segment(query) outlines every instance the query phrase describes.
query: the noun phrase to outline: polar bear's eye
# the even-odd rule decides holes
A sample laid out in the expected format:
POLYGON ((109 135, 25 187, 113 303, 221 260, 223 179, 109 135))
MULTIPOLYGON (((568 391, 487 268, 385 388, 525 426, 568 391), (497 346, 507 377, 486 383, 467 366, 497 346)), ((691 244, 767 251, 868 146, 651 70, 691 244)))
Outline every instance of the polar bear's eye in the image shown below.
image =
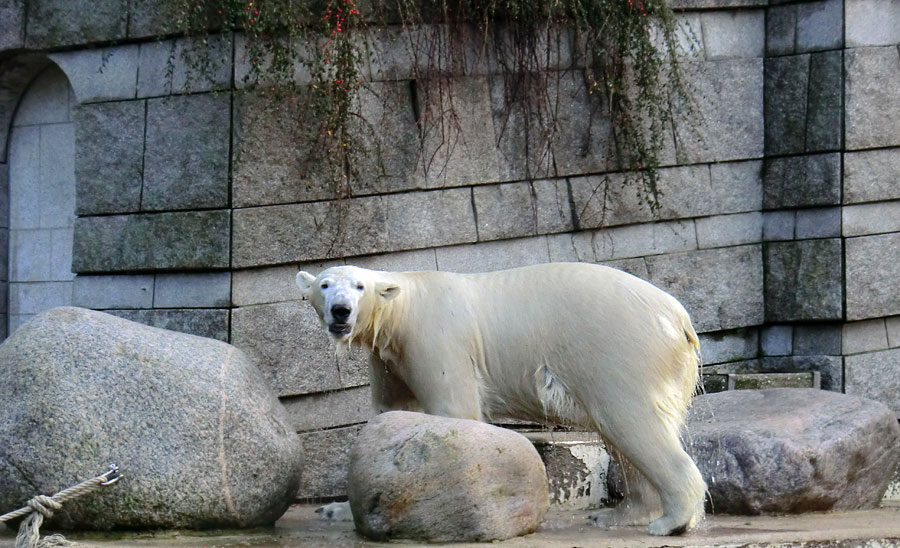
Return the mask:
POLYGON ((326 289, 330 286, 329 285, 326 281, 325 283, 322 283, 320 287, 322 288, 320 289, 326 289))
POLYGON ((356 285, 356 289, 361 291, 364 290, 364 285, 362 282, 358 282, 356 285))

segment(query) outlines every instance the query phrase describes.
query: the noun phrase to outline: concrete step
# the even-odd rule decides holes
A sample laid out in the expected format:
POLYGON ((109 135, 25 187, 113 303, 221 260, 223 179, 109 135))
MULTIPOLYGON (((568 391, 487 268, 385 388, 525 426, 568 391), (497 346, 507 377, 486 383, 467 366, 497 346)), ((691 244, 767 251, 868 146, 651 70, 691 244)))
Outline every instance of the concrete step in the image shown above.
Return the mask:
POLYGON ((547 471, 549 486, 550 504, 569 509, 586 509, 607 506, 609 502, 609 495, 606 483, 610 457, 598 435, 592 432, 554 431, 523 431, 522 434, 532 441, 541 456, 547 471))
POLYGON ((771 388, 814 388, 819 389, 821 385, 821 374, 817 371, 810 372, 756 373, 704 373, 703 378, 704 390, 708 393, 718 392, 726 390, 739 390, 754 389, 759 390, 771 388))

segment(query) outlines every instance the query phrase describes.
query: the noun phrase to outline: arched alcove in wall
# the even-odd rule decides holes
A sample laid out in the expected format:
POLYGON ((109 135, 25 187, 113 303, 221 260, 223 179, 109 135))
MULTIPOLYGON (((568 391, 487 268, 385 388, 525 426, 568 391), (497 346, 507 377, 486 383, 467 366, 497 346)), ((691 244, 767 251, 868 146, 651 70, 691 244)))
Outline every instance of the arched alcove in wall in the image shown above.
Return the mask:
POLYGON ((0 112, 6 141, 5 158, 7 181, 8 213, 2 237, 8 247, 0 251, 6 260, 2 272, 7 298, 6 315, 3 319, 9 334, 34 314, 52 307, 70 304, 74 275, 71 271, 72 237, 75 213, 74 126, 72 119, 74 96, 68 78, 59 67, 45 58, 33 57, 14 65, 17 81, 7 80, 7 87, 2 92, 0 112))

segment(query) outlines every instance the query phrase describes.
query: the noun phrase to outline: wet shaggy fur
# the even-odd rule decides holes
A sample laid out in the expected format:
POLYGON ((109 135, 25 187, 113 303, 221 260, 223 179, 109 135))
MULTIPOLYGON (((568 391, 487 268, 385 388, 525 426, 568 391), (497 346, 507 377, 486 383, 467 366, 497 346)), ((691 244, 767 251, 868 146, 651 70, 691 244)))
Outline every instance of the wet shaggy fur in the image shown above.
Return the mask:
POLYGON ((589 428, 599 432, 624 469, 628 495, 615 510, 595 515, 598 524, 625 525, 650 522, 649 533, 659 535, 681 534, 702 517, 705 485, 697 468, 682 446, 680 435, 699 373, 699 343, 686 310, 676 299, 652 285, 626 273, 603 266, 580 263, 554 263, 480 274, 458 274, 442 272, 380 272, 349 266, 330 268, 316 275, 298 272, 297 283, 339 344, 356 344, 368 350, 374 411, 378 412, 402 408, 450 417, 486 420, 504 417, 589 428))

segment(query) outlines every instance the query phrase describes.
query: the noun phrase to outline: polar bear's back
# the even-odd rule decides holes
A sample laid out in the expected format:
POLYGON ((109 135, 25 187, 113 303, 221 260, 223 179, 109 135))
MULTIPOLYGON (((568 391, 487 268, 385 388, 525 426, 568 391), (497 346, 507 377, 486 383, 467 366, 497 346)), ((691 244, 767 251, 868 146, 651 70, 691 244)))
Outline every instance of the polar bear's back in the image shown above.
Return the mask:
MULTIPOLYGON (((409 274, 419 280, 417 286, 430 288, 428 297, 418 302, 415 323, 418 333, 454 333, 455 341, 463 337, 472 348, 473 360, 486 378, 486 384, 503 387, 503 394, 497 394, 498 401, 527 403, 536 401, 536 374, 539 383, 544 368, 553 377, 575 383, 603 382, 613 376, 631 376, 652 384, 660 378, 690 387, 696 380, 696 336, 686 311, 675 298, 649 283, 619 270, 587 263, 549 263, 507 270, 474 274, 457 274, 437 272, 409 274)), ((660 385, 658 392, 672 391, 660 385)))

